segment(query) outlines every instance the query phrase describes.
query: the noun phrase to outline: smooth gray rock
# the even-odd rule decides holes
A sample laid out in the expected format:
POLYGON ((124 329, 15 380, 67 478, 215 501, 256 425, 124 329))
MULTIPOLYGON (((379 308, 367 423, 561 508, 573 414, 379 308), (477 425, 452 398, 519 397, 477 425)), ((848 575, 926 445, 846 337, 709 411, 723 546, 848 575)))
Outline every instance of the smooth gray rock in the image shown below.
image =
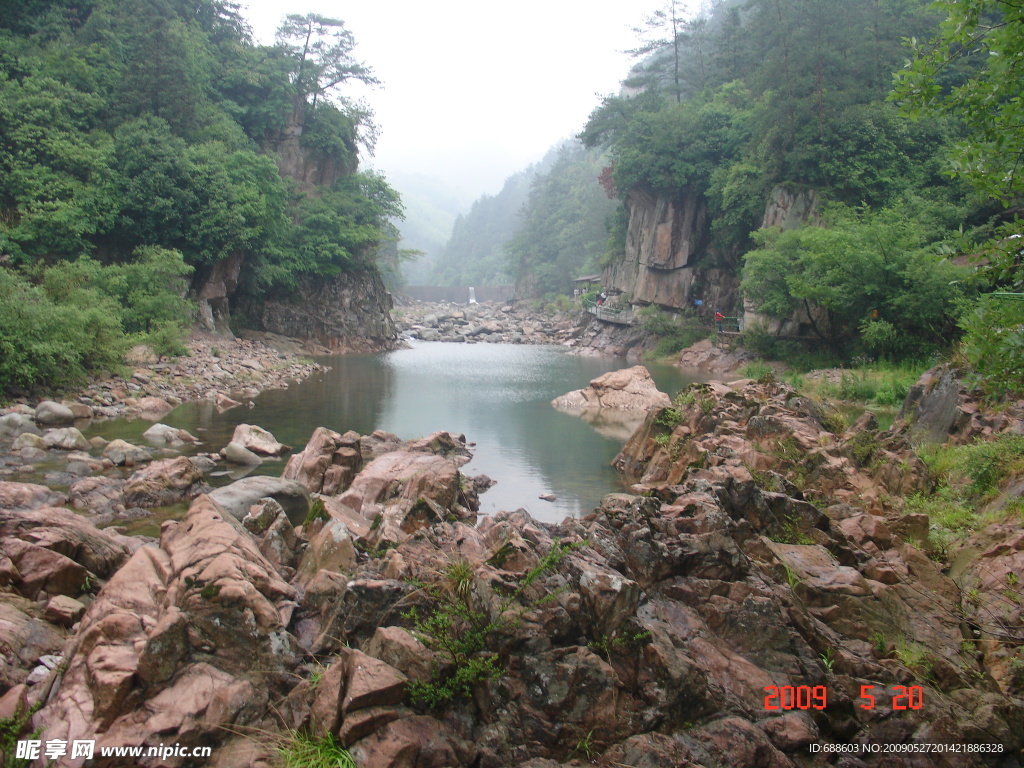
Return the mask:
POLYGON ((245 466, 255 466, 262 463, 261 458, 240 443, 232 441, 224 448, 220 452, 221 456, 228 462, 245 466))
POLYGON ((47 425, 70 425, 74 423, 75 419, 73 411, 69 408, 53 401, 43 401, 36 407, 34 419, 40 424, 47 425))
POLYGON ((302 525, 309 510, 311 498, 305 488, 297 482, 274 477, 256 476, 244 478, 210 493, 210 497, 227 512, 240 521, 244 519, 252 505, 267 497, 275 499, 282 507, 292 525, 302 525))
POLYGON ((31 432, 25 432, 18 435, 15 439, 12 445, 13 450, 18 451, 27 448, 33 448, 45 451, 48 447, 44 439, 40 436, 31 432))
POLYGON ((133 466, 151 461, 153 456, 145 449, 141 447, 120 439, 116 439, 105 445, 102 455, 118 466, 133 466))
POLYGON ((12 412, 0 417, 0 438, 14 437, 24 433, 28 433, 40 436, 41 432, 31 418, 23 414, 12 412))
POLYGON ((64 428, 49 430, 43 435, 43 439, 50 448, 57 448, 63 450, 78 450, 87 451, 92 447, 82 433, 77 429, 73 427, 64 428))

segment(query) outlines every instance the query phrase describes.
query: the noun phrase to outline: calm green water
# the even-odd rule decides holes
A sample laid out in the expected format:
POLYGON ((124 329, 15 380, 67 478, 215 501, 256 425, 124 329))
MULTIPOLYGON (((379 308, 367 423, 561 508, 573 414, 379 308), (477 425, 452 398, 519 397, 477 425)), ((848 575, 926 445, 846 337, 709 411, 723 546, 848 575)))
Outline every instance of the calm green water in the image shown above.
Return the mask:
MULTIPOLYGON (((475 457, 462 471, 471 475, 483 473, 499 482, 481 497, 483 513, 524 507, 539 519, 553 521, 594 508, 603 495, 622 488, 610 463, 642 415, 609 414, 626 422, 605 421, 594 425, 578 416, 557 412, 549 403, 554 397, 587 385, 592 378, 628 365, 623 359, 578 357, 559 347, 493 344, 416 343, 411 349, 374 355, 338 357, 321 360, 333 370, 283 390, 266 392, 256 399, 252 408, 240 407, 219 415, 210 403, 187 403, 161 419, 165 423, 188 430, 205 442, 200 450, 215 451, 225 446, 238 423, 257 424, 271 431, 279 440, 301 450, 317 425, 342 432, 351 429, 365 435, 379 428, 409 440, 441 429, 466 435, 475 457), (539 500, 540 494, 556 494, 555 502, 539 500)), ((671 394, 700 376, 668 366, 648 366, 661 390, 671 394)), ((148 421, 114 421, 96 426, 88 433, 139 441, 148 421)), ((278 475, 284 462, 269 462, 256 471, 278 475)))

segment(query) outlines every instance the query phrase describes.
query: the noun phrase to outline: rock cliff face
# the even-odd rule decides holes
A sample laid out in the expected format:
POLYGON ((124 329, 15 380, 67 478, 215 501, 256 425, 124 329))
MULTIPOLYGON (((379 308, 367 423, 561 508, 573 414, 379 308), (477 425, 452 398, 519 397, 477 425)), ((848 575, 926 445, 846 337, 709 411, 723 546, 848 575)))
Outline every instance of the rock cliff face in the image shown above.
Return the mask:
MULTIPOLYGON (((623 292, 632 302, 680 309, 693 307, 695 300, 701 300, 705 309, 721 308, 729 313, 738 309, 739 267, 738 254, 722 252, 711 243, 712 218, 704 195, 689 191, 675 198, 633 190, 625 202, 629 215, 625 252, 622 258, 608 266, 603 275, 604 286, 623 292)), ((815 216, 817 201, 814 191, 780 187, 773 190, 767 199, 762 226, 796 227, 815 216)))
POLYGON ((198 305, 198 325, 208 332, 230 337, 230 298, 237 288, 244 258, 240 252, 198 271, 193 283, 193 293, 198 305))
POLYGON ((657 304, 668 307, 681 308, 692 306, 694 299, 701 299, 710 306, 726 306, 732 301, 738 286, 738 279, 727 269, 715 268, 721 254, 709 253, 710 219, 706 200, 698 193, 688 193, 679 198, 651 195, 642 191, 632 191, 625 203, 630 215, 624 257, 607 268, 603 277, 606 286, 623 292, 636 302, 657 304))
POLYGON ((296 97, 290 119, 277 137, 267 143, 274 154, 281 175, 294 180, 299 191, 310 191, 320 186, 329 186, 341 177, 354 173, 357 168, 357 148, 353 145, 348 147, 351 161, 347 163, 337 157, 302 146, 301 138, 304 131, 307 107, 302 97, 296 97))
MULTIPOLYGON (((231 337, 229 325, 232 309, 241 309, 256 329, 313 341, 335 352, 382 350, 394 345, 397 335, 389 314, 392 304, 375 267, 329 280, 303 279, 296 293, 287 300, 251 301, 239 308, 236 293, 244 268, 244 254, 237 253, 198 271, 193 280, 192 294, 199 306, 198 326, 209 332, 231 337)), ((273 153, 281 175, 294 181, 297 191, 312 194, 357 170, 357 148, 352 144, 347 154, 318 152, 302 145, 306 107, 297 101, 290 119, 279 135, 266 141, 266 149, 273 153)))
POLYGON ((255 329, 314 341, 334 352, 365 352, 396 348, 400 344, 397 331, 389 313, 393 302, 377 270, 364 270, 340 275, 330 279, 303 279, 293 298, 245 302, 241 308, 255 329))

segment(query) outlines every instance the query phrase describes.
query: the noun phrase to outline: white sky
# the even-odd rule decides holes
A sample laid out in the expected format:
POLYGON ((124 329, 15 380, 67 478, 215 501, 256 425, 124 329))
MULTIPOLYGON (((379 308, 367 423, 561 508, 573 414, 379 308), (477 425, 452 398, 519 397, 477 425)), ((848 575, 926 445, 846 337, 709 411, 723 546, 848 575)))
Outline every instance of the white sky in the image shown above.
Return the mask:
POLYGON ((371 67, 384 86, 364 93, 382 131, 373 165, 386 173, 422 173, 438 177, 475 195, 497 192, 507 176, 538 160, 550 146, 579 132, 602 94, 616 92, 632 61, 622 51, 638 44, 632 30, 658 2, 627 4, 610 0, 519 0, 515 3, 499 3, 486 0, 301 0, 286 4, 273 0, 241 0, 242 10, 259 42, 270 43, 285 13, 316 13, 344 20, 357 39, 356 56, 371 67))

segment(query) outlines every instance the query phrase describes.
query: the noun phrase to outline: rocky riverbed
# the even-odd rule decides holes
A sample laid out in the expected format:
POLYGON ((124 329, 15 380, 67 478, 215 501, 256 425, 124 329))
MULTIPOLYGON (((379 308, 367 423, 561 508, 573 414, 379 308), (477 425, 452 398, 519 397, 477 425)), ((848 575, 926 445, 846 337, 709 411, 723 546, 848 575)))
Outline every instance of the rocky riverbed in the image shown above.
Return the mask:
POLYGON ((992 524, 967 539, 955 574, 927 556, 928 517, 902 514, 900 495, 928 488, 928 474, 907 443, 908 428, 925 422, 961 438, 1022 428, 1016 409, 986 414, 942 374, 921 381, 905 419, 882 433, 866 418, 841 434, 815 405, 778 383, 695 384, 680 403, 652 410, 615 462, 635 483, 631 493, 612 494, 590 515, 547 526, 516 510, 476 520, 477 497, 488 481, 461 473, 471 451, 464 436, 438 433, 416 441, 319 429, 278 478, 250 478, 209 494, 194 460, 182 456, 120 488, 121 498, 192 500, 183 520, 164 522, 158 541, 95 528, 98 512, 89 502, 75 515, 47 488, 5 483, 0 504, 1 718, 39 705, 25 731, 39 728, 41 741, 98 738, 101 745, 211 746, 211 758, 92 762, 97 765, 271 766, 300 732, 346 745, 361 768, 412 766, 730 766, 1014 766, 1024 745, 1021 605, 1004 594, 1024 565, 1024 534, 1018 524, 992 524))
MULTIPOLYGON (((208 399, 224 407, 231 407, 256 396, 265 389, 282 388, 325 368, 302 357, 304 351, 295 340, 269 334, 254 334, 250 339, 195 335, 186 342, 187 354, 178 357, 161 358, 145 345, 134 347, 128 354, 129 372, 99 377, 80 390, 56 399, 72 411, 74 420, 125 416, 159 416, 187 400, 208 399)), ((10 407, 0 408, 0 415, 13 412, 34 417, 38 401, 19 396, 10 407)))
MULTIPOLYGON (((639 326, 627 326, 600 320, 580 308, 553 313, 539 311, 522 302, 503 304, 487 303, 471 305, 443 304, 411 301, 396 311, 396 323, 403 334, 413 339, 460 343, 494 343, 557 344, 573 348, 578 354, 621 356, 632 362, 637 362, 652 349, 655 340, 639 326)), ((757 357, 742 349, 736 349, 705 339, 680 352, 673 362, 681 367, 702 370, 720 377, 734 375, 757 357)))
POLYGON ((409 337, 426 341, 465 343, 568 344, 580 333, 580 313, 548 313, 535 310, 522 302, 508 304, 482 303, 467 305, 411 301, 394 311, 396 324, 401 332, 409 337))

